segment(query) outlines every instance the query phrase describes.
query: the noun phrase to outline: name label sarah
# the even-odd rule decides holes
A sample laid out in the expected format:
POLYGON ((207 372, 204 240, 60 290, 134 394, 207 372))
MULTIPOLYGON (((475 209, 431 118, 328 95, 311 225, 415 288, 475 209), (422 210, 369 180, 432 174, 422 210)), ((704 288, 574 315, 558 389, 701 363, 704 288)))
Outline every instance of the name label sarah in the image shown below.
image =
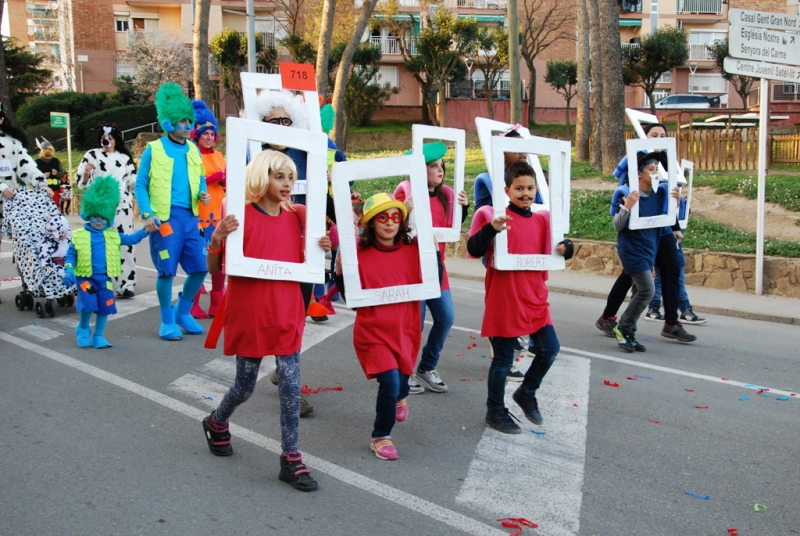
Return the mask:
POLYGON ((410 291, 401 287, 396 288, 376 289, 374 295, 382 303, 390 303, 410 300, 410 291))

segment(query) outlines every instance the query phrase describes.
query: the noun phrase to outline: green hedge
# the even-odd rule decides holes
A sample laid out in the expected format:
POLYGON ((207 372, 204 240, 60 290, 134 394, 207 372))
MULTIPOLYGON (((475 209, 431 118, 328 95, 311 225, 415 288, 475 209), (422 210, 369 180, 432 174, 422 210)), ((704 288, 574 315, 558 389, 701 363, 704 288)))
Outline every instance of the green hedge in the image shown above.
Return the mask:
MULTIPOLYGON (((124 106, 99 111, 85 116, 78 122, 73 139, 73 144, 78 144, 83 148, 88 149, 96 146, 97 136, 97 130, 92 130, 102 123, 115 123, 117 128, 122 131, 157 121, 155 105, 151 104, 124 106)), ((138 132, 131 132, 126 134, 126 140, 134 139, 138 132)))
POLYGON ((60 92, 40 96, 29 99, 17 112, 17 120, 22 129, 28 129, 35 125, 39 125, 50 122, 50 112, 59 112, 70 113, 73 128, 77 120, 101 109, 122 105, 117 101, 111 98, 110 93, 104 92, 90 94, 71 92, 60 92))

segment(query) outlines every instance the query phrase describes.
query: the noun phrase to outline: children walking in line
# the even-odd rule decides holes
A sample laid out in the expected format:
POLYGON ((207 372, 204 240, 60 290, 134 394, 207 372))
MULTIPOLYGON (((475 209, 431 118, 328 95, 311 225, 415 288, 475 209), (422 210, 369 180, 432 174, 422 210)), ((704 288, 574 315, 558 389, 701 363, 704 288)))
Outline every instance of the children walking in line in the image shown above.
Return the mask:
MULTIPOLYGON (((357 308, 353 337, 355 352, 367 379, 377 378, 379 386, 376 404, 376 416, 371 437, 370 447, 379 459, 394 460, 399 457, 391 436, 395 423, 405 421, 408 415, 407 396, 409 392, 408 380, 413 371, 421 340, 420 303, 413 301, 357 308)), ((408 213, 404 204, 387 193, 378 193, 369 198, 364 204, 361 222, 363 231, 359 240, 358 258, 359 274, 362 288, 367 289, 420 283, 421 278, 418 243, 410 238, 406 220, 408 213)), ((346 298, 342 269, 341 257, 337 257, 336 272, 337 287, 346 298)))
MULTIPOLYGON (((483 207, 475 216, 467 247, 471 257, 487 256, 485 307, 481 335, 490 339, 495 354, 489 369, 486 424, 502 433, 517 434, 521 432, 504 403, 506 378, 514 361, 514 348, 519 336, 530 335, 536 346, 536 355, 513 398, 533 424, 542 424, 543 418, 539 410, 536 393, 560 349, 560 345, 550 318, 546 271, 501 271, 494 267, 494 238, 501 231, 508 231, 508 251, 513 254, 550 254, 551 246, 549 211, 531 211, 537 191, 533 168, 523 160, 510 165, 505 172, 505 191, 511 201, 503 215, 494 217, 491 206, 483 207)), ((565 240, 556 246, 556 251, 567 258, 571 257, 573 247, 571 241, 565 240)))
MULTIPOLYGON (((210 452, 218 456, 230 456, 232 452, 228 420, 238 406, 248 400, 254 391, 262 356, 275 354, 280 400, 281 442, 282 448, 279 479, 302 491, 315 491, 318 485, 302 461, 298 448, 300 405, 300 379, 299 358, 304 327, 305 312, 299 282, 266 280, 229 275, 225 311, 214 320, 223 322, 225 334, 224 354, 236 356, 236 379, 215 411, 202 422, 210 452)), ((279 152, 268 150, 258 154, 246 168, 246 202, 243 253, 248 257, 300 263, 304 255, 305 207, 291 204, 290 198, 297 171, 291 158, 279 152)), ((234 215, 228 215, 220 221, 207 249, 208 270, 212 275, 221 272, 225 239, 240 226, 234 215)), ((319 239, 319 247, 330 251, 330 239, 326 236, 319 239)))
POLYGON ((80 315, 79 323, 75 330, 78 347, 107 348, 113 346, 103 337, 108 315, 116 313, 113 278, 121 274, 120 246, 130 246, 140 243, 147 235, 146 229, 142 228, 135 234, 124 234, 113 227, 120 195, 118 182, 111 176, 105 176, 96 179, 84 195, 81 205, 81 217, 87 222, 82 229, 74 231, 65 262, 64 285, 69 286, 77 284, 77 310, 80 315), (92 335, 89 323, 92 313, 96 313, 95 331, 92 335))
MULTIPOLYGON (((443 274, 440 297, 421 302, 421 321, 425 321, 426 307, 430 309, 433 322, 427 341, 422 350, 420 361, 416 369, 416 373, 409 378, 409 387, 411 395, 424 392, 426 388, 432 392, 443 393, 449 389, 436 370, 442 350, 454 321, 454 308, 445 267, 443 274)), ((445 167, 443 159, 447 151, 447 147, 442 141, 423 144, 423 153, 426 163, 427 180, 433 227, 451 227, 453 220, 456 202, 462 206, 461 224, 467 219, 469 202, 466 192, 462 190, 456 197, 452 188, 444 184, 445 167)), ((394 195, 398 201, 403 201, 409 211, 413 210, 413 201, 410 195, 410 181, 403 181, 397 188, 394 195)), ((438 245, 443 267, 446 243, 442 242, 438 245)))

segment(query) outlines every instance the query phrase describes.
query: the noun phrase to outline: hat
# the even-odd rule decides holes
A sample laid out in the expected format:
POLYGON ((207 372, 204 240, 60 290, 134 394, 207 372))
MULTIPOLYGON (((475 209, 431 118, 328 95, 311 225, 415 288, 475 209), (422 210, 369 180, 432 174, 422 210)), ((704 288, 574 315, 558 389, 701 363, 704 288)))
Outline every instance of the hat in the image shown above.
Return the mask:
POLYGON ((406 207, 402 202, 398 201, 391 195, 387 193, 377 193, 368 198, 364 204, 363 209, 363 213, 360 224, 365 225, 375 216, 391 208, 398 208, 402 213, 405 220, 408 214, 406 207))
POLYGON ((184 94, 180 86, 173 82, 168 82, 161 85, 155 96, 155 103, 157 114, 157 118, 162 127, 165 120, 169 120, 173 127, 183 120, 195 121, 194 113, 191 102, 184 94))
POLYGON ((103 218, 107 221, 109 226, 113 224, 120 198, 120 194, 119 183, 111 176, 104 176, 95 179, 93 183, 85 192, 81 203, 81 217, 88 222, 88 217, 99 216, 103 218))
POLYGON ((194 127, 191 134, 191 138, 194 140, 198 140, 205 130, 212 130, 215 134, 215 142, 218 138, 219 134, 218 122, 211 111, 208 108, 205 102, 201 100, 193 100, 192 105, 195 117, 194 127))
POLYGON ((662 164, 662 165, 666 171, 668 169, 668 165, 666 157, 666 153, 662 152, 655 151, 647 153, 640 152, 637 157, 637 170, 646 162, 649 160, 655 160, 662 164))
MULTIPOLYGON (((425 159, 425 163, 428 164, 443 158, 447 151, 447 146, 441 141, 423 144, 423 155, 425 159)), ((404 155, 409 155, 413 154, 413 150, 409 150, 404 155)))

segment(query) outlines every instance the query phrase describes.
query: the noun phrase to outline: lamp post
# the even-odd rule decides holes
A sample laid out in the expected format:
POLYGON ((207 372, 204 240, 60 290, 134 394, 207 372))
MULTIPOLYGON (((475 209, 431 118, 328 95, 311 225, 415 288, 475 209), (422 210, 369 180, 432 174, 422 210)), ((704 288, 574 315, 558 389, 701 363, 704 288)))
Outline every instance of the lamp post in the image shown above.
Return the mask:
POLYGON ((698 66, 697 62, 690 62, 689 64, 690 76, 689 82, 690 94, 694 94, 694 91, 692 83, 692 79, 696 71, 698 66))
POLYGON ((468 69, 468 78, 470 82, 471 92, 471 98, 473 99, 475 98, 474 87, 474 82, 471 76, 471 70, 475 62, 470 57, 466 57, 464 61, 468 69))

